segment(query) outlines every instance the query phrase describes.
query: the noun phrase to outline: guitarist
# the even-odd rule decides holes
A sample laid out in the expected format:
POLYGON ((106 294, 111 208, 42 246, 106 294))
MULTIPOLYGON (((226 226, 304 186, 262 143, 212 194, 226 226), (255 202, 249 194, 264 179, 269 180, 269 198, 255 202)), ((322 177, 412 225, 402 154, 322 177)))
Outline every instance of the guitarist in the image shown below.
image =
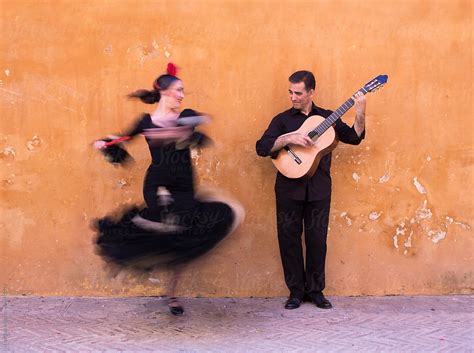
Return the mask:
MULTIPOLYGON (((303 300, 309 300, 321 309, 332 309, 331 303, 324 297, 326 245, 331 195, 331 179, 330 175, 331 157, 330 153, 322 157, 314 175, 310 178, 290 179, 277 172, 275 185, 278 241, 286 285, 291 293, 285 304, 286 309, 297 309, 303 300), (304 264, 301 237, 304 225, 306 252, 306 265, 304 264)), ((261 138, 255 145, 258 156, 276 158, 283 147, 289 144, 309 146, 314 143, 307 135, 298 133, 287 134, 298 129, 309 116, 318 115, 327 118, 333 112, 316 106, 313 102, 316 84, 314 75, 308 71, 298 71, 289 76, 289 96, 293 107, 275 116, 261 138)), ((355 103, 356 116, 354 126, 350 127, 338 118, 334 127, 339 141, 355 145, 359 144, 365 135, 365 118, 366 100, 364 94, 358 92, 352 98, 355 103)))

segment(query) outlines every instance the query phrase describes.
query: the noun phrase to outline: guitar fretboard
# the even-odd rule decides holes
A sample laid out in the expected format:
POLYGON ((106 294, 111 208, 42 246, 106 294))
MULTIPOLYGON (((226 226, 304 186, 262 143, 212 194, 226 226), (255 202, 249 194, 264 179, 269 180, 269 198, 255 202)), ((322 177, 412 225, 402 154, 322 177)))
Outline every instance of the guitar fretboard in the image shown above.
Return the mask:
MULTIPOLYGON (((309 132, 308 135, 311 138, 315 137, 320 136, 340 118, 355 104, 352 98, 350 98, 345 102, 328 117, 319 125, 314 129, 309 132)), ((358 90, 365 95, 368 91, 364 88, 358 90)))

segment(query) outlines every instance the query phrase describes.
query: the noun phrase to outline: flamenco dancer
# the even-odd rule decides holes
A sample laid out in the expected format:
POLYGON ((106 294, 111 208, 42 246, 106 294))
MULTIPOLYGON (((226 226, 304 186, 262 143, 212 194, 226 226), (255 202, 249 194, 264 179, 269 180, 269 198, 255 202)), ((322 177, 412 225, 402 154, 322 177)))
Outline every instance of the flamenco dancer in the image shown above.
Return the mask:
POLYGON ((170 63, 167 68, 167 73, 160 76, 154 81, 152 90, 140 90, 129 94, 129 98, 136 98, 147 104, 156 104, 156 109, 150 114, 144 113, 131 129, 123 135, 95 141, 94 147, 102 152, 110 162, 124 164, 131 158, 122 146, 123 141, 129 140, 140 134, 146 138, 151 156, 151 163, 146 173, 143 190, 146 207, 132 207, 123 212, 120 217, 105 217, 96 221, 94 227, 97 233, 95 243, 97 253, 105 260, 122 268, 143 271, 148 271, 165 266, 174 270, 168 306, 172 315, 182 315, 185 311, 175 295, 175 291, 177 280, 186 263, 195 258, 206 253, 235 229, 243 221, 244 211, 240 204, 232 200, 210 194, 200 194, 195 191, 190 149, 206 145, 210 140, 203 134, 194 130, 197 126, 207 121, 206 117, 190 109, 179 110, 184 96, 183 82, 176 76, 176 67, 170 63))

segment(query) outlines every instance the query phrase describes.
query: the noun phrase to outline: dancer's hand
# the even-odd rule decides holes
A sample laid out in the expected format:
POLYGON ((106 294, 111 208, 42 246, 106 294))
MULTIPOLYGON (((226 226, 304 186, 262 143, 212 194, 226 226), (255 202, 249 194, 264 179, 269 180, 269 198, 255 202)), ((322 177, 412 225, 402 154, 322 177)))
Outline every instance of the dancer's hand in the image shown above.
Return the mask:
POLYGON ((94 148, 98 150, 103 149, 106 143, 105 141, 101 140, 95 140, 93 144, 94 148))
MULTIPOLYGON (((103 149, 105 145, 107 142, 103 140, 95 140, 93 144, 94 148, 98 150, 103 149)), ((114 135, 109 135, 106 137, 112 140, 115 140, 121 138, 120 136, 114 135)))

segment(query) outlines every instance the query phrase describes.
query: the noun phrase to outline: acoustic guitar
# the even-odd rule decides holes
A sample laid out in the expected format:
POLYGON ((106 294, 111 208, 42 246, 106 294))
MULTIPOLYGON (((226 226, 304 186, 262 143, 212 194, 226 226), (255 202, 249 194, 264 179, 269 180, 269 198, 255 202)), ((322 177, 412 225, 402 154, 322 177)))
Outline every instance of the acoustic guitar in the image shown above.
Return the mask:
MULTIPOLYGON (((336 147, 338 140, 333 125, 343 115, 354 105, 354 99, 350 98, 345 102, 328 117, 326 118, 316 115, 307 118, 299 129, 290 133, 300 133, 305 134, 315 142, 313 146, 305 147, 291 144, 283 147, 280 151, 276 159, 271 160, 280 173, 289 178, 300 178, 304 177, 308 178, 313 176, 322 157, 332 151, 336 147)), ((363 86, 359 91, 365 94, 376 91, 386 83, 388 79, 388 75, 379 75, 363 86)))

